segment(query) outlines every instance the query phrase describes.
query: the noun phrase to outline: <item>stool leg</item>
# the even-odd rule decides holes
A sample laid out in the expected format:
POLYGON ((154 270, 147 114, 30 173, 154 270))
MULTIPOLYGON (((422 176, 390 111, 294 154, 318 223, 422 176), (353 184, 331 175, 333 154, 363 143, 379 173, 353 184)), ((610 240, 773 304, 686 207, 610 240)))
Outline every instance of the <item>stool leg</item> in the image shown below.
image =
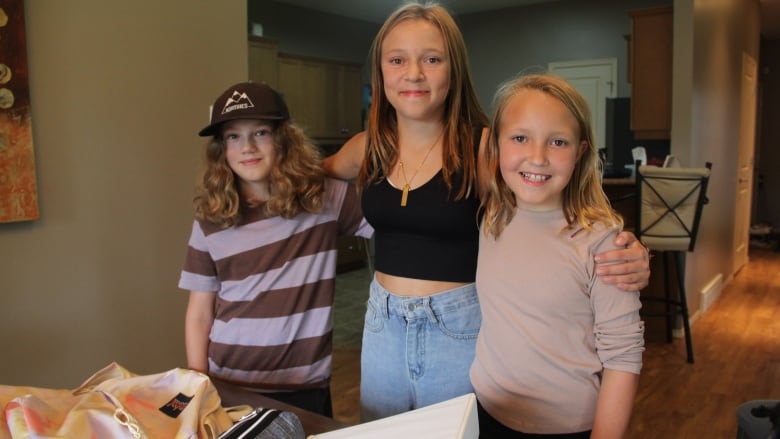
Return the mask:
POLYGON ((677 276, 678 280, 680 309, 683 323, 687 354, 687 362, 693 364, 694 362, 694 358, 691 333, 689 321, 689 315, 687 303, 687 295, 685 290, 684 267, 684 253, 681 251, 676 251, 675 254, 677 265, 677 276))
POLYGON ((675 321, 674 319, 677 309, 675 305, 673 305, 673 300, 671 294, 670 265, 668 254, 668 251, 662 251, 663 259, 664 281, 664 304, 665 308, 666 330, 667 343, 673 343, 673 329, 675 321))

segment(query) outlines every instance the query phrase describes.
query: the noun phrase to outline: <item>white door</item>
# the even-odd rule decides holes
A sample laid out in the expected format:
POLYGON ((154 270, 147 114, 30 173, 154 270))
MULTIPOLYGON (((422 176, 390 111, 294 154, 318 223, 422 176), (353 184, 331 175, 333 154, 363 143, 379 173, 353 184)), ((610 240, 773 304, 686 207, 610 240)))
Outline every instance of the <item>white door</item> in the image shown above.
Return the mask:
POLYGON ((596 145, 599 148, 605 148, 606 118, 606 98, 616 97, 617 91, 617 58, 612 58, 549 63, 548 67, 549 71, 568 80, 584 97, 587 101, 592 115, 592 120, 596 145))
POLYGON ((749 234, 752 191, 752 177, 755 148, 756 107, 757 103, 757 63, 751 56, 743 52, 741 86, 740 121, 737 171, 734 231, 734 254, 733 273, 735 273, 748 262, 749 234))

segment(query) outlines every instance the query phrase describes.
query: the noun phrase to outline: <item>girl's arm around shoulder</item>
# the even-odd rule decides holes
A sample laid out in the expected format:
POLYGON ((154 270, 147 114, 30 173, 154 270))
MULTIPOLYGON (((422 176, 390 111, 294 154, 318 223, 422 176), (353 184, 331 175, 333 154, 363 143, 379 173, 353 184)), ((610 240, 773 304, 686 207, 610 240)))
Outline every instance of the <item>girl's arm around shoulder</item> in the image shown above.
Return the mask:
POLYGON ((602 381, 597 402, 595 418, 591 435, 591 439, 618 439, 624 437, 631 415, 634 399, 638 385, 638 375, 632 373, 608 369, 604 369, 602 381))
POLYGON ((597 254, 595 258, 598 265, 597 274, 603 277, 605 282, 616 285, 623 291, 638 291, 648 285, 650 274, 649 253, 632 232, 622 231, 614 240, 617 249, 597 254))
POLYGON ((333 177, 345 180, 353 180, 357 177, 365 157, 365 153, 367 138, 366 132, 363 131, 350 138, 336 153, 324 159, 323 164, 324 169, 327 175, 333 177))
POLYGON ((190 291, 189 299, 186 311, 185 320, 185 345, 188 368, 199 371, 204 373, 208 373, 208 355, 209 337, 214 318, 214 307, 216 299, 216 292, 194 291, 190 291))

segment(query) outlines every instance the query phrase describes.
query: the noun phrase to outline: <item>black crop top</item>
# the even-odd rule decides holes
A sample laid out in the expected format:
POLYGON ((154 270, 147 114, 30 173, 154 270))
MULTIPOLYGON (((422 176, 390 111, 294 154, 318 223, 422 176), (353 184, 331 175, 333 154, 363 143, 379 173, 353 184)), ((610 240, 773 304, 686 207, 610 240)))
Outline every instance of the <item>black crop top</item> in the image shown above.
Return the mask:
POLYGON ((428 280, 460 282, 475 282, 479 233, 477 216, 479 201, 473 189, 470 197, 454 200, 462 182, 462 174, 453 175, 452 192, 450 195, 441 170, 422 186, 409 192, 407 206, 401 208, 400 203, 402 191, 394 187, 385 179, 378 183, 365 187, 362 192, 361 202, 364 216, 375 230, 375 269, 383 273, 403 277, 428 280))

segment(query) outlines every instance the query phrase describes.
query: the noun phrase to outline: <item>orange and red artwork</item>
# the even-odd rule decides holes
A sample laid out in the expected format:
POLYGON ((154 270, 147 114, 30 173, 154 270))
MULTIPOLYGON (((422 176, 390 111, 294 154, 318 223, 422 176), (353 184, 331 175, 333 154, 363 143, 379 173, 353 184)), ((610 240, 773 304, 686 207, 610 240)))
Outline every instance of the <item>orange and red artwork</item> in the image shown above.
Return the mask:
POLYGON ((39 217, 30 105, 24 12, 24 0, 0 0, 0 222, 34 220, 39 217))

